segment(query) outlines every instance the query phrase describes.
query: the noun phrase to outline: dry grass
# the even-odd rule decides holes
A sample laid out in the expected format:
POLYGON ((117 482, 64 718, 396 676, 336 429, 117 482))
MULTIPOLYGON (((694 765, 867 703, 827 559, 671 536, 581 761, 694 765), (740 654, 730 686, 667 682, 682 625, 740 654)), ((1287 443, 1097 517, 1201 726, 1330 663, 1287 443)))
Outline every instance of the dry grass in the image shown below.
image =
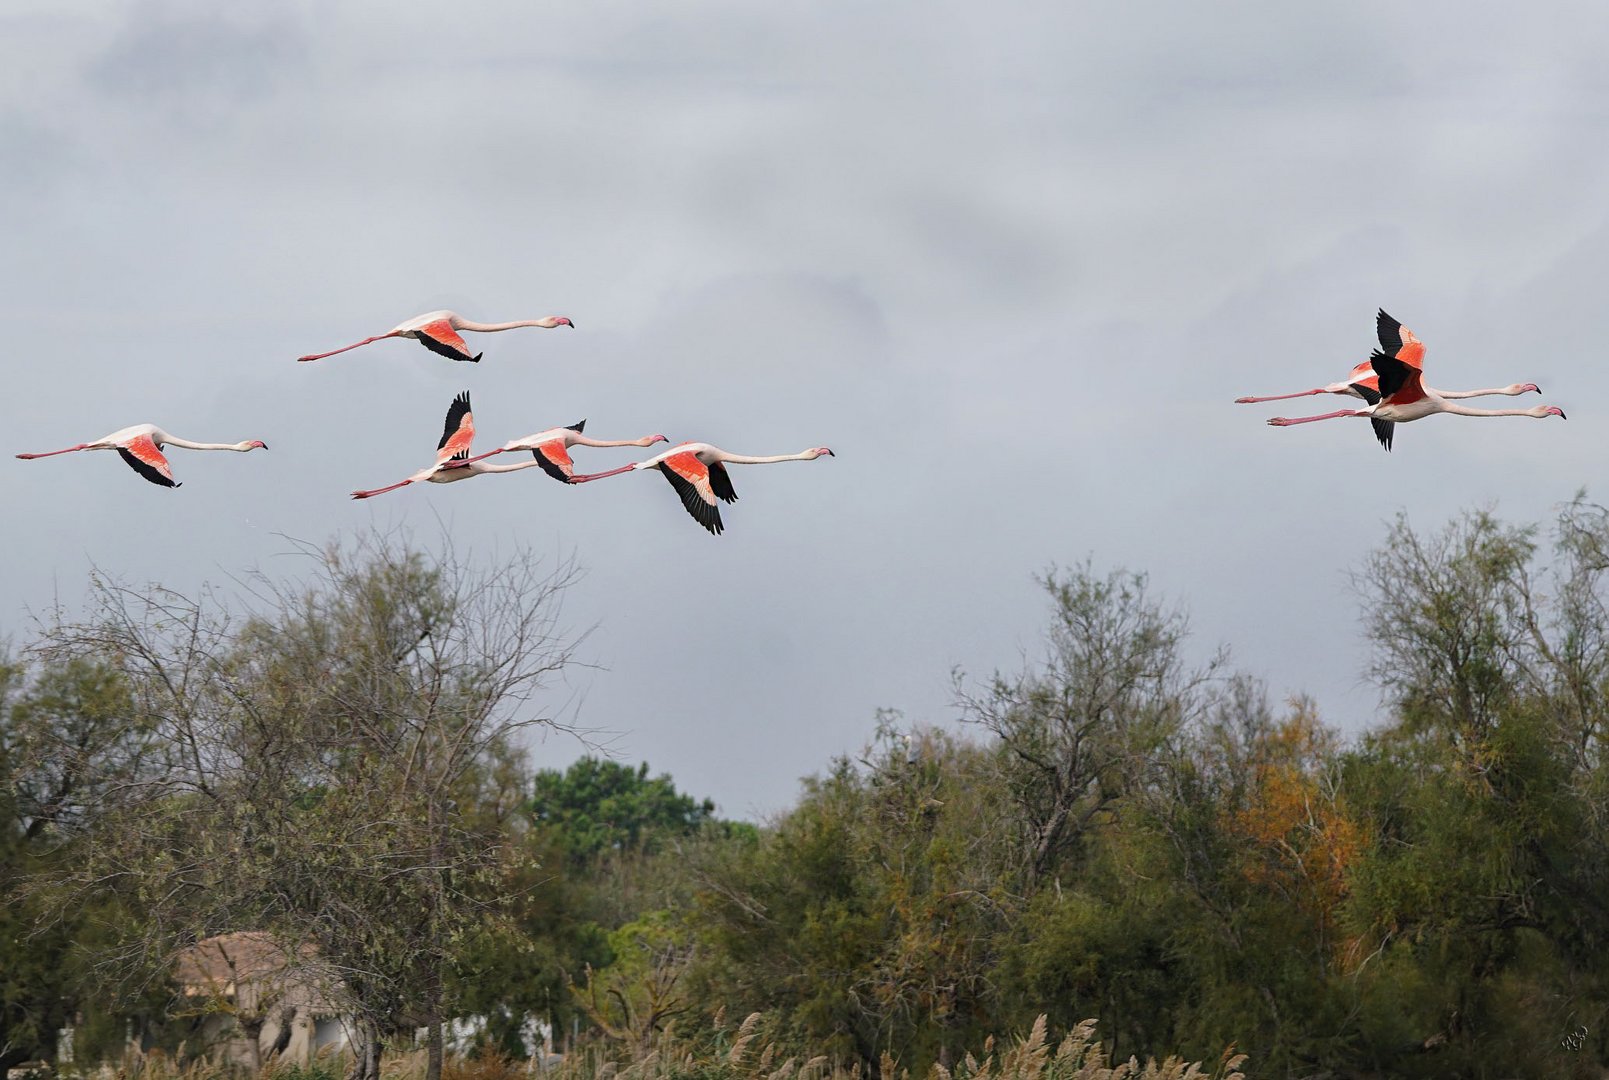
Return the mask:
MULTIPOLYGON (((1112 1063, 1096 1037, 1097 1022, 1091 1018, 1077 1025, 1055 1046, 1048 1041, 1045 1016, 1039 1017, 1030 1032, 999 1050, 991 1037, 980 1050, 982 1058, 969 1053, 952 1069, 935 1064, 917 1079, 886 1052, 875 1071, 857 1063, 845 1067, 823 1055, 804 1057, 788 1054, 763 1036, 763 1015, 753 1012, 735 1029, 696 1040, 669 1029, 645 1052, 626 1058, 611 1048, 592 1045, 548 1066, 490 1055, 471 1058, 450 1058, 444 1063, 443 1080, 639 1080, 873 1080, 1024 1080, 1245 1080, 1239 1069, 1247 1056, 1226 1051, 1211 1071, 1178 1058, 1112 1063)), ((131 1056, 87 1075, 93 1080, 244 1080, 240 1069, 199 1059, 181 1063, 159 1053, 131 1056)), ((263 1070, 264 1080, 342 1080, 345 1058, 323 1057, 306 1068, 275 1061, 263 1070)), ((425 1050, 387 1053, 382 1063, 382 1080, 422 1080, 425 1072, 425 1050)))
MULTIPOLYGON (((744 1019, 723 1051, 726 1039, 717 1040, 717 1050, 700 1049, 696 1042, 668 1031, 649 1052, 623 1062, 588 1053, 576 1054, 545 1074, 555 1080, 872 1080, 913 1080, 911 1073, 885 1052, 874 1074, 857 1063, 844 1068, 821 1054, 804 1059, 784 1053, 761 1036, 761 1015, 755 1012, 744 1019)), ((1247 1055, 1226 1051, 1212 1070, 1176 1057, 1141 1064, 1134 1059, 1113 1064, 1095 1038, 1096 1020, 1085 1020, 1053 1047, 1047 1040, 1046 1017, 1040 1016, 1029 1033, 998 1052, 993 1038, 986 1042, 981 1060, 969 1053, 955 1069, 934 1064, 919 1080, 1222 1080, 1245 1080, 1239 1069, 1247 1055)))

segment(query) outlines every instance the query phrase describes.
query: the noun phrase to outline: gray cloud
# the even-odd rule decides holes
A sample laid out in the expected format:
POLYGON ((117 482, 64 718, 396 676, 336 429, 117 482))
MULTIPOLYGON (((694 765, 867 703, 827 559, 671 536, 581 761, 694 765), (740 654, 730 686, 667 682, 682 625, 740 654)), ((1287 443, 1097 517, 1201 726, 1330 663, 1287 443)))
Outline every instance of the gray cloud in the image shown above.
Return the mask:
MULTIPOLYGON (((476 2, 454 12, 361 2, 254 9, 85 1, 75 6, 23 1, 0 19, 15 59, 0 76, 0 219, 12 258, 0 261, 0 313, 16 331, 0 418, 16 450, 48 449, 146 420, 206 439, 265 438, 268 455, 175 455, 183 491, 156 491, 107 454, 6 464, 10 508, 19 521, 0 579, 7 628, 59 592, 71 603, 89 565, 186 588, 250 565, 291 573, 282 534, 314 541, 373 522, 492 549, 518 541, 578 555, 589 569, 569 608, 607 669, 577 678, 581 721, 738 814, 785 805, 795 779, 858 744, 881 704, 945 722, 952 664, 984 672, 1034 648, 1043 611, 1029 576, 1053 560, 1139 567, 1191 607, 1203 652, 1222 639, 1278 693, 1312 691, 1328 719, 1357 731, 1375 711, 1349 578, 1400 507, 1428 528, 1470 505, 1532 520, 1592 480, 1606 447, 1593 410, 1609 389, 1597 352, 1609 329, 1596 298, 1609 213, 1602 65, 1609 11, 1563 10, 1557 19, 1461 6, 1117 5, 818 4, 801 11, 694 2, 648 18, 621 8, 476 2), (833 445, 839 458, 741 470, 725 537, 704 536, 657 477, 628 476, 574 490, 525 474, 349 502, 346 491, 402 477, 429 459, 447 400, 470 388, 485 444, 587 416, 590 430, 708 440, 751 454, 833 445), (1432 384, 1466 387, 1535 379, 1571 414, 1568 424, 1434 418, 1406 427, 1389 456, 1351 419, 1276 432, 1233 397, 1327 383, 1367 354, 1382 304, 1427 340, 1432 384), (486 320, 568 313, 580 329, 492 334, 473 370, 394 341, 307 366, 293 360, 443 305, 486 320)), ((556 763, 579 748, 551 739, 538 752, 556 763)))
POLYGON ((126 20, 113 39, 86 67, 86 80, 96 91, 119 105, 137 104, 164 113, 168 119, 222 123, 233 110, 261 102, 283 84, 299 76, 306 57, 306 40, 300 27, 280 9, 270 12, 174 0, 142 0, 126 8, 126 20))

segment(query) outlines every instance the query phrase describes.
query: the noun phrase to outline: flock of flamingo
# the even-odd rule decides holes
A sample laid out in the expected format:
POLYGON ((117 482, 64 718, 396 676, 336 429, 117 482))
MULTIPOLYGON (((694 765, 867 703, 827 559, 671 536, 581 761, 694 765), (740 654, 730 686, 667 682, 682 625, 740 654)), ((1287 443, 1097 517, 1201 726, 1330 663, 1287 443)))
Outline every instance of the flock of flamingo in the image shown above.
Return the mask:
MULTIPOLYGON (((576 475, 569 452, 572 447, 645 447, 669 440, 662 433, 631 440, 596 440, 583 435, 586 420, 516 439, 484 454, 471 456, 474 425, 468 391, 461 392, 451 402, 434 464, 394 484, 351 493, 353 499, 365 499, 418 482, 449 483, 485 474, 511 472, 537 466, 562 483, 579 484, 634 471, 657 470, 670 481, 690 516, 713 535, 724 531, 718 503, 738 500, 726 464, 763 464, 835 456, 830 448, 823 446, 788 455, 756 456, 734 454, 704 442, 684 442, 642 461, 590 475, 576 475), (505 464, 483 464, 485 459, 510 451, 530 451, 534 460, 505 464)), ((179 487, 162 447, 243 452, 268 448, 261 439, 234 443, 205 443, 182 439, 148 423, 120 429, 96 440, 53 451, 16 454, 19 459, 32 459, 88 450, 115 449, 132 468, 151 483, 170 488, 179 487)), ((299 361, 314 361, 389 338, 412 338, 436 353, 454 361, 479 362, 484 354, 473 354, 459 331, 494 332, 523 327, 575 327, 569 318, 557 316, 490 324, 471 321, 444 309, 407 320, 391 330, 327 352, 300 356, 299 361)))
MULTIPOLYGON (((724 531, 719 504, 738 500, 726 465, 808 460, 834 455, 827 446, 809 448, 794 455, 740 456, 704 442, 683 442, 648 459, 598 473, 577 475, 569 452, 572 448, 645 447, 670 440, 660 433, 631 440, 596 440, 583 435, 585 421, 519 438, 485 454, 471 455, 474 426, 468 391, 452 399, 434 463, 395 484, 351 493, 353 499, 365 499, 419 482, 449 483, 481 475, 538 467, 561 483, 579 484, 635 471, 657 470, 670 482, 690 516, 713 535, 724 531), (487 458, 510 451, 530 451, 533 460, 506 464, 485 464, 487 458)), ((1431 415, 1566 417, 1557 406, 1539 405, 1526 409, 1479 409, 1453 404, 1454 399, 1541 392, 1534 382, 1470 391, 1440 391, 1423 384, 1424 345, 1412 332, 1381 309, 1375 318, 1379 347, 1341 381, 1293 394, 1237 397, 1237 403, 1253 403, 1324 394, 1347 395, 1363 399, 1368 406, 1296 418, 1274 417, 1267 424, 1282 427, 1341 417, 1368 417, 1379 442, 1388 451, 1392 448, 1395 426, 1431 415)), ((575 327, 571 319, 560 316, 500 323, 476 323, 444 309, 409 319, 389 331, 334 350, 301 356, 300 361, 314 361, 389 338, 414 338, 431 351, 455 361, 479 362, 483 354, 472 353, 459 331, 486 333, 525 327, 575 327)), ((179 487, 161 448, 170 445, 189 449, 247 451, 267 448, 260 439, 234 443, 202 443, 179 438, 149 423, 118 430, 97 440, 49 452, 17 454, 18 458, 31 459, 87 450, 115 449, 144 479, 163 487, 179 487)))
POLYGON ((1395 425, 1413 421, 1437 413, 1467 416, 1518 416, 1566 418, 1564 412, 1556 406, 1538 405, 1528 409, 1479 409, 1452 404, 1451 400, 1493 395, 1516 396, 1525 392, 1541 392, 1535 383, 1513 384, 1506 387, 1464 391, 1440 391, 1425 385, 1422 380, 1423 343, 1408 329, 1382 309, 1377 312, 1376 323, 1380 348, 1373 352, 1370 359, 1354 367, 1345 380, 1298 393, 1258 397, 1248 396, 1237 398, 1236 403, 1254 403, 1330 393, 1358 397, 1369 403, 1366 408, 1340 410, 1298 418, 1275 417, 1266 421, 1270 426, 1283 427, 1341 417, 1369 417, 1377 440, 1389 452, 1392 447, 1395 425))

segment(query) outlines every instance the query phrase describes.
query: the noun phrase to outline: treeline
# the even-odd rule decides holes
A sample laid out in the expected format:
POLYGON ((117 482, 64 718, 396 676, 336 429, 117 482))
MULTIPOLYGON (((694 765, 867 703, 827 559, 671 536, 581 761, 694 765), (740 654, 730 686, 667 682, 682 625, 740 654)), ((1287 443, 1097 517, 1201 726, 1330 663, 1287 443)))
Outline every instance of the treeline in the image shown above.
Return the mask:
POLYGON ((56 1028, 77 1016, 84 1054, 113 1051, 132 1017, 154 1038, 174 1037, 172 959, 189 944, 230 930, 266 931, 337 986, 363 1031, 354 1077, 376 1080, 380 1049, 399 1032, 428 1027, 438 1072, 444 1018, 486 1016, 486 1048, 514 1052, 527 1015, 592 1045, 640 1055, 673 1027, 681 1041, 758 1010, 778 1052, 963 1074, 992 1034, 1024 1033, 1045 1013, 1053 1040, 1093 1016, 1112 1055, 1220 1061, 1233 1045, 1250 1077, 1589 1077, 1609 1063, 1609 778, 1604 759, 1609 673, 1609 512, 1578 498, 1544 529, 1473 513, 1430 535, 1400 519, 1355 570, 1355 594, 1388 710, 1369 733, 1343 741, 1306 700, 1277 704, 1223 655, 1191 663, 1186 618, 1135 574, 1075 566, 1042 576, 1050 614, 1041 652, 1020 671, 955 677, 961 725, 917 725, 883 712, 865 750, 807 781, 794 808, 761 827, 722 821, 663 776, 597 759, 534 773, 519 745, 573 655, 556 607, 571 570, 522 559, 481 572, 385 542, 310 555, 310 580, 284 588, 261 582, 233 601, 97 583, 89 615, 53 624, 7 665, 0 707, 0 864, 10 900, 0 914, 0 1054, 49 1057, 56 1028))

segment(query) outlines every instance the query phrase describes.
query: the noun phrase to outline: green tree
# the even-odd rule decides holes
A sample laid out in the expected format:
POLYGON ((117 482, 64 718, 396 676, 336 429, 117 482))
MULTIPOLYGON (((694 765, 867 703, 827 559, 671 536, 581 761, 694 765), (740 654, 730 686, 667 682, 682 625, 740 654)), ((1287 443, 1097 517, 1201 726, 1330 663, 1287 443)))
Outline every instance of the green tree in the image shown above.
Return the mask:
POLYGON ((1034 883, 1055 872, 1064 859, 1074 854, 1090 830, 1111 816, 1122 799, 1143 784, 1167 742, 1198 716, 1206 701, 1200 692, 1225 661, 1220 655, 1198 669, 1187 665, 1181 647, 1188 630, 1186 618, 1151 598, 1145 576, 1119 571, 1100 577, 1087 565, 1071 571, 1052 569, 1039 579, 1053 605, 1044 659, 1013 676, 997 672, 982 691, 972 691, 958 674, 955 691, 965 719, 982 727, 996 738, 1005 781, 1016 805, 1026 881, 1034 883))
POLYGON ((518 812, 520 841, 529 854, 523 884, 509 913, 513 935, 488 935, 457 974, 462 1006, 489 1019, 489 1035, 505 1049, 514 1050, 516 1032, 528 1013, 546 1018, 555 1031, 568 1031, 579 1016, 600 1032, 630 1031, 633 1044, 662 1027, 663 1012, 652 1004, 664 979, 679 980, 689 949, 648 948, 655 936, 629 933, 627 926, 676 927, 698 884, 689 867, 708 849, 754 831, 751 826, 714 819, 714 803, 678 792, 670 775, 650 776, 646 762, 634 769, 606 759, 584 757, 563 770, 537 771, 518 812), (598 1006, 606 982, 633 1004, 628 1017, 598 1006), (585 988, 579 995, 569 988, 577 981, 585 988))
POLYGON ((105 890, 138 915, 98 957, 100 974, 135 982, 165 977, 181 949, 213 934, 244 929, 267 932, 358 1019, 357 1080, 374 1080, 387 1031, 421 1024, 433 1029, 428 1075, 440 1075, 442 1018, 451 1005, 446 969, 463 955, 473 935, 505 915, 519 851, 488 807, 513 804, 519 730, 541 720, 533 699, 570 661, 572 644, 556 628, 557 599, 574 572, 567 564, 545 572, 528 553, 481 573, 452 557, 433 561, 405 544, 373 538, 354 547, 308 553, 314 578, 304 587, 256 581, 244 617, 212 591, 193 599, 156 586, 138 590, 97 580, 91 616, 53 627, 35 649, 47 662, 110 664, 131 695, 128 730, 144 732, 152 748, 138 783, 113 785, 89 814, 95 825, 73 835, 73 857, 52 882, 58 889, 105 890))
POLYGON ((669 774, 650 778, 646 761, 635 769, 610 760, 585 756, 563 770, 539 770, 534 777, 528 812, 533 823, 556 837, 577 867, 605 854, 658 853, 667 838, 692 836, 714 818, 715 804, 707 798, 700 802, 677 791, 669 774))
POLYGON ((799 1041, 874 1062, 885 1047, 916 1069, 982 1037, 996 1015, 992 973, 1021 897, 1011 891, 1015 860, 1010 813, 990 752, 938 731, 926 731, 907 746, 892 714, 883 715, 875 742, 859 760, 840 759, 828 775, 808 780, 801 803, 750 844, 720 848, 706 865, 694 932, 704 950, 694 974, 701 999, 737 1015, 759 1008, 778 1012, 783 1030, 799 1041))
MULTIPOLYGON (((1579 498, 1560 513, 1551 565, 1539 566, 1537 529, 1506 525, 1487 513, 1470 513, 1434 535, 1417 534, 1402 517, 1358 576, 1368 586, 1366 620, 1375 650, 1375 671, 1396 709, 1396 720, 1373 733, 1350 759, 1347 781, 1371 820, 1376 842, 1353 876, 1353 927, 1369 958, 1357 981, 1373 994, 1360 1017, 1364 1036, 1376 1058, 1405 1075, 1560 1075, 1581 1064, 1584 1055, 1560 1056, 1556 1039, 1575 1021, 1597 1029, 1609 1011, 1609 900, 1604 811, 1605 576, 1609 515, 1579 498)), ((1583 1049, 1602 1060, 1604 1042, 1583 1049)))
POLYGON ((78 903, 55 919, 38 897, 28 895, 22 886, 26 880, 60 866, 65 854, 58 850, 62 837, 87 825, 91 809, 110 795, 110 786, 138 777, 145 746, 141 733, 128 731, 129 694, 110 667, 76 660, 63 664, 29 664, 0 656, 0 1069, 30 1058, 55 1058, 56 1032, 80 1012, 96 1012, 93 981, 78 979, 75 946, 82 936, 84 905, 78 903))

